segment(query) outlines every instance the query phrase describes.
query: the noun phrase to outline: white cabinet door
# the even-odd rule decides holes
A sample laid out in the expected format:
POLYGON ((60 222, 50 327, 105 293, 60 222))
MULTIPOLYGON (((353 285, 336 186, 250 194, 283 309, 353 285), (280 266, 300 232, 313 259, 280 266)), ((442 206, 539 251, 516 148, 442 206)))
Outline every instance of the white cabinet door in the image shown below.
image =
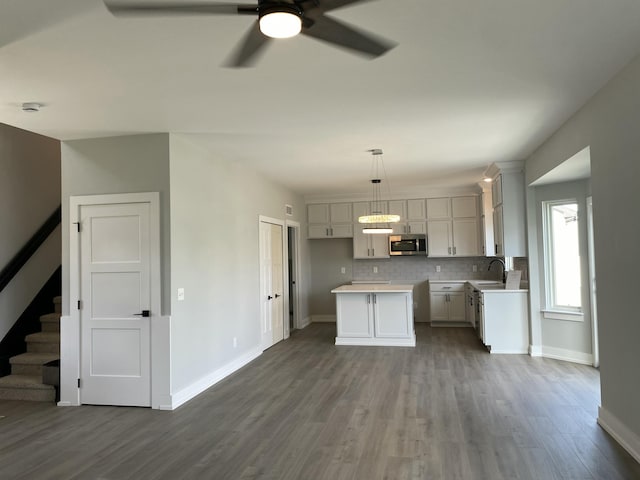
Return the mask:
POLYGON ((478 240, 478 223, 476 218, 467 218, 463 219, 453 219, 453 254, 459 256, 474 256, 479 255, 478 240))
POLYGON ((349 224, 353 222, 352 215, 352 203, 336 203, 334 204, 330 204, 330 221, 332 224, 341 223, 345 223, 349 224))
POLYGON ((407 201, 407 220, 426 220, 426 204, 424 199, 412 199, 407 201))
POLYGON ((317 225, 309 225, 308 230, 308 238, 312 239, 317 238, 330 238, 329 232, 329 228, 328 224, 319 224, 317 225))
POLYGON ((311 204, 306 207, 308 212, 307 219, 309 224, 328 224, 330 221, 330 212, 328 204, 311 204))
POLYGON ((427 219, 443 219, 451 217, 451 202, 449 196, 444 198, 430 198, 426 200, 427 214, 427 219))
POLYGON ((371 253, 371 258, 389 258, 389 246, 388 235, 373 234, 369 234, 370 239, 371 253))
POLYGON ((388 206, 389 214, 394 214, 400 216, 401 221, 406 221, 407 217, 407 202, 404 200, 393 200, 388 202, 388 206))
POLYGON ((349 238, 353 237, 353 224, 349 223, 350 224, 331 224, 330 229, 330 233, 332 238, 349 238))
POLYGON ((503 219, 503 209, 502 205, 499 205, 494 208, 493 216, 493 220, 495 251, 495 256, 504 256, 504 242, 503 219))
POLYGON ((408 222, 407 227, 407 233, 416 234, 425 234, 427 233, 426 222, 424 221, 411 221, 413 222, 408 222))
POLYGON ((448 320, 452 322, 465 322, 465 297, 464 292, 453 292, 448 294, 449 316, 448 320))
POLYGON ((477 202, 477 198, 474 196, 466 196, 462 197, 452 197, 451 202, 452 210, 451 208, 453 218, 470 217, 477 217, 478 213, 477 202))
POLYGON ((452 253, 452 237, 451 220, 444 220, 442 221, 427 221, 428 247, 428 256, 450 256, 452 253))
POLYGON ((396 338, 405 338, 410 336, 413 331, 410 324, 410 319, 412 318, 410 301, 411 295, 404 293, 384 293, 384 294, 374 294, 374 305, 375 333, 377 337, 396 338))
POLYGON ((338 337, 351 337, 368 338, 373 337, 373 326, 372 315, 373 311, 372 304, 372 294, 368 293, 350 293, 337 295, 337 315, 338 337))
POLYGON ((502 175, 498 175, 492 182, 492 203, 494 208, 499 205, 503 204, 502 179, 502 175))
POLYGON ((430 316, 431 321, 447 321, 449 317, 448 310, 447 293, 442 293, 437 292, 430 294, 430 316))

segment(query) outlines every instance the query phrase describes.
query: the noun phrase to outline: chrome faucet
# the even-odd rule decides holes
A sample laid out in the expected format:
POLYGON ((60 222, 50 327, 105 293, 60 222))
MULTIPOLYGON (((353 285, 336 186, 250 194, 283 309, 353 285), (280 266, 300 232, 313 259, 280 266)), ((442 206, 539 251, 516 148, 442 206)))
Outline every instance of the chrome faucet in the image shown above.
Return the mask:
POLYGON ((493 263, 498 262, 502 265, 503 269, 502 278, 502 283, 506 283, 506 266, 504 261, 500 258, 494 258, 494 259, 490 261, 488 269, 489 272, 493 263))

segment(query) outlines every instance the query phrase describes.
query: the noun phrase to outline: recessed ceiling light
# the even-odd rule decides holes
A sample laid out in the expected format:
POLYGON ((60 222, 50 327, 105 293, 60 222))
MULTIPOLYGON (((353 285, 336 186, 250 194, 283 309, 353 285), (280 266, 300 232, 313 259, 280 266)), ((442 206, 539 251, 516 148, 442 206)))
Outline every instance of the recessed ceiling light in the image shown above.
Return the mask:
POLYGON ((41 104, 33 102, 27 102, 22 104, 22 110, 26 112, 38 112, 42 106, 41 104))

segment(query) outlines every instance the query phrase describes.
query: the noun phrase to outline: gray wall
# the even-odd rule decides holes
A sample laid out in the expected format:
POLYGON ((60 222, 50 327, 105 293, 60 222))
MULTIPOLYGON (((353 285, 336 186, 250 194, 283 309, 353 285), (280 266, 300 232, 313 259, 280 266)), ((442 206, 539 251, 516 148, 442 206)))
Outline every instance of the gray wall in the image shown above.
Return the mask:
POLYGON ((640 349, 637 344, 640 337, 640 311, 637 304, 637 273, 640 269, 640 258, 635 254, 640 236, 640 216, 636 211, 638 200, 637 188, 640 177, 640 138, 637 127, 640 123, 640 57, 637 57, 615 77, 526 161, 527 185, 587 146, 591 153, 591 176, 594 210, 594 232, 596 267, 598 286, 597 302, 599 329, 602 408, 636 437, 640 436, 640 386, 636 369, 640 362, 640 349))
POLYGON ((63 314, 69 315, 69 197, 79 195, 149 192, 160 192, 162 289, 163 299, 163 314, 169 314, 170 271, 169 160, 169 134, 150 134, 71 141, 62 143, 62 187, 63 227, 62 231, 63 285, 63 314))
MULTIPOLYGON (((0 124, 0 209, 0 230, 2 234, 0 245, 0 269, 4 268, 13 257, 60 204, 60 143, 56 140, 2 124, 0 124)), ((61 263, 60 250, 60 229, 55 229, 38 253, 33 256, 5 289, 0 294, 0 340, 5 335, 37 293, 61 263)))
MULTIPOLYGON (((293 206, 294 216, 286 218, 303 222, 300 213, 305 211, 302 198, 235 162, 216 157, 214 153, 201 149, 186 136, 171 134, 171 266, 171 300, 172 390, 175 395, 201 381, 245 355, 260 350, 260 304, 259 215, 284 220, 285 203, 293 206), (185 288, 185 301, 178 301, 176 289, 185 288), (233 346, 233 338, 237 338, 237 347, 233 346)), ((306 316, 308 276, 304 276, 298 285, 301 296, 302 316, 306 316)), ((303 272, 308 272, 306 240, 301 246, 303 272)))

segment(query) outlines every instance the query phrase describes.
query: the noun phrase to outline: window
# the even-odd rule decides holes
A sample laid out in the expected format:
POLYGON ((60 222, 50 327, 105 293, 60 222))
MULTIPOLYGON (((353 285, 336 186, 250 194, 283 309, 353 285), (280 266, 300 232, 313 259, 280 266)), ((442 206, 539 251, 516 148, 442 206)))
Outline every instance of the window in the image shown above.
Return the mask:
POLYGON ((581 280, 578 223, 578 203, 574 200, 565 200, 563 201, 543 202, 545 255, 546 299, 546 310, 573 313, 581 313, 581 280))

